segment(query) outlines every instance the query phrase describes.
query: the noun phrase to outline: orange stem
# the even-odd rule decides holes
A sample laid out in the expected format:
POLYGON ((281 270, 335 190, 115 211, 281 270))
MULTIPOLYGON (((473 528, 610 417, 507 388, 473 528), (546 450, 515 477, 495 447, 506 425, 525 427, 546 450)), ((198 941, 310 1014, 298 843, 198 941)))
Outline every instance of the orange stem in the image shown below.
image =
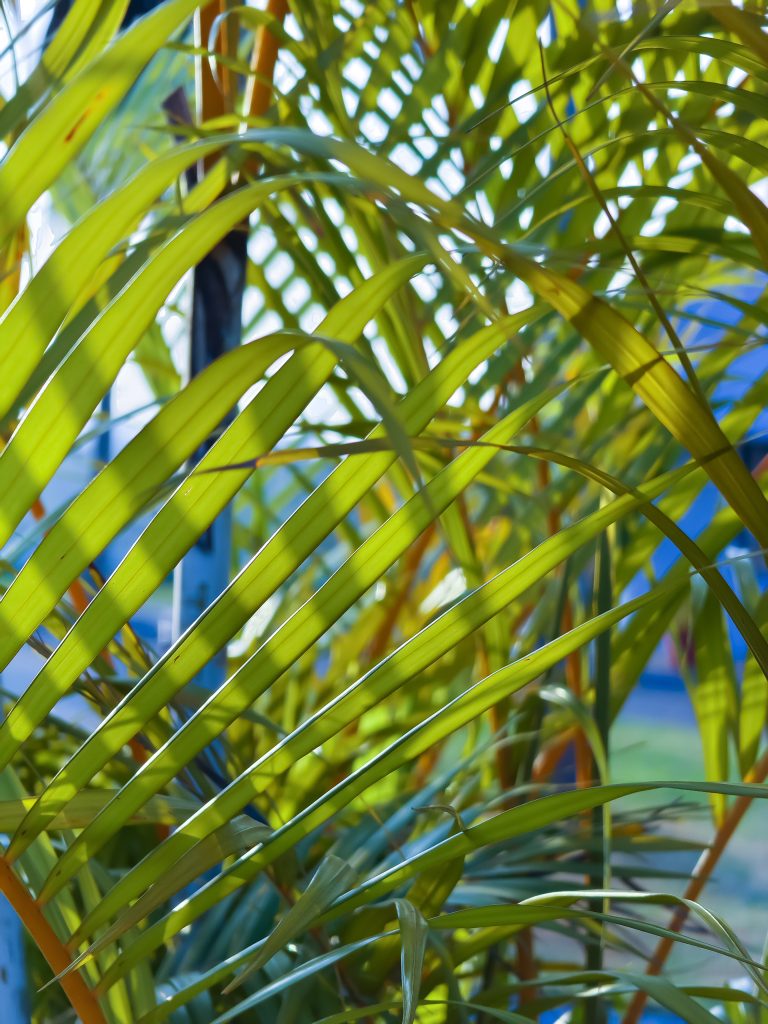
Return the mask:
POLYGON ((398 592, 392 601, 386 613, 383 621, 369 645, 367 656, 370 661, 377 661, 386 651, 389 645, 393 631, 400 613, 410 593, 418 570, 435 532, 435 526, 433 523, 419 536, 407 554, 403 574, 404 578, 398 592))
MULTIPOLYGON (((269 108, 271 102, 273 87, 272 83, 279 46, 278 39, 267 26, 261 25, 257 30, 251 64, 252 76, 245 106, 246 116, 253 117, 263 116, 269 108)), ((287 14, 288 6, 287 0, 269 0, 266 10, 281 24, 287 14)))
MULTIPOLYGON (((89 597, 82 580, 78 577, 70 583, 68 590, 69 596, 76 611, 81 615, 89 605, 89 597)), ((148 754, 139 741, 135 737, 128 741, 128 745, 137 764, 142 764, 147 760, 148 754)), ((38 498, 32 504, 31 511, 34 518, 39 521, 45 518, 46 511, 42 501, 38 498)), ((169 827, 158 824, 154 827, 160 839, 166 838, 170 831, 169 827)), ((105 649, 101 654, 107 664, 112 665, 113 661, 109 651, 105 649)))
MULTIPOLYGON (((204 121, 223 115, 227 112, 229 96, 227 90, 230 84, 229 69, 221 66, 217 69, 219 80, 214 76, 208 57, 202 55, 197 62, 198 77, 197 86, 200 118, 204 121)), ((215 20, 224 10, 224 0, 216 0, 198 9, 195 20, 195 41, 198 48, 207 49, 215 20)), ((214 42, 215 52, 222 52, 226 35, 220 28, 214 42)))
MULTIPOLYGON (((578 788, 584 788, 590 784, 593 774, 592 757, 588 741, 582 729, 578 728, 575 734, 574 742, 576 767, 576 783, 578 788)), ((580 699, 583 693, 580 652, 576 650, 566 657, 565 669, 566 681, 569 688, 576 698, 580 699)), ((563 613, 562 630, 568 633, 574 625, 571 601, 566 601, 563 613)))
MULTIPOLYGON (((718 829, 712 843, 700 857, 684 895, 686 899, 696 900, 705 886, 731 838, 752 801, 750 797, 740 797, 735 800, 718 829)), ((672 938, 664 938, 659 942, 646 970, 648 975, 659 975, 671 951, 673 943, 672 938)), ((647 996, 641 992, 636 992, 628 1007, 622 1024, 637 1024, 647 1001, 647 996)), ((745 782, 762 783, 768 776, 768 750, 743 777, 745 782)), ((673 916, 669 926, 670 931, 679 932, 688 917, 688 909, 680 906, 673 916)), ((768 469, 768 455, 766 455, 751 472, 754 477, 759 479, 768 469)))
MULTIPOLYGON (((701 855, 684 894, 685 899, 693 901, 697 900, 734 833, 752 802, 753 797, 741 796, 734 801, 715 835, 713 842, 701 855)), ((648 975, 659 975, 674 945, 674 937, 668 936, 660 940, 646 969, 648 975)), ((637 991, 631 1001, 622 1024, 637 1024, 647 1001, 647 993, 637 991)), ((768 750, 745 776, 745 782, 762 783, 768 776, 768 750)), ((668 927, 671 932, 679 933, 688 918, 689 910, 684 906, 678 906, 668 927)))
MULTIPOLYGON (((217 67, 218 81, 214 74, 207 56, 199 56, 196 61, 196 96, 199 118, 203 122, 222 116, 231 111, 231 77, 228 68, 221 64, 217 67)), ((224 0, 213 0, 213 2, 199 8, 195 14, 195 43, 198 48, 208 49, 215 19, 226 9, 224 0)), ((212 41, 216 52, 225 52, 227 35, 223 30, 219 29, 216 40, 212 41)), ((218 159, 217 154, 209 154, 202 162, 203 171, 209 169, 218 159)))
POLYGON ((576 727, 572 726, 556 737, 549 743, 543 747, 535 759, 532 776, 532 781, 543 782, 550 778, 572 741, 574 741, 580 730, 576 727))
MULTIPOLYGON (((532 982, 537 976, 537 968, 534 951, 532 927, 528 926, 521 931, 516 941, 517 955, 517 974, 520 982, 532 982)), ((519 993, 519 1000, 521 1007, 537 999, 537 989, 531 984, 521 986, 519 993)))
MULTIPOLYGON (((88 605, 88 596, 81 580, 77 577, 69 586, 68 591, 74 607, 78 613, 82 613, 88 605)), ((38 497, 33 503, 31 507, 32 514, 36 521, 40 521, 45 518, 46 512, 45 508, 40 499, 38 497)))
MULTIPOLYGON (((4 857, 0 857, 0 889, 16 912, 28 932, 54 973, 58 975, 69 967, 72 961, 67 950, 45 917, 40 906, 10 867, 4 857)), ((93 993, 80 973, 75 971, 60 979, 60 983, 73 1009, 83 1024, 106 1024, 106 1019, 93 993)))

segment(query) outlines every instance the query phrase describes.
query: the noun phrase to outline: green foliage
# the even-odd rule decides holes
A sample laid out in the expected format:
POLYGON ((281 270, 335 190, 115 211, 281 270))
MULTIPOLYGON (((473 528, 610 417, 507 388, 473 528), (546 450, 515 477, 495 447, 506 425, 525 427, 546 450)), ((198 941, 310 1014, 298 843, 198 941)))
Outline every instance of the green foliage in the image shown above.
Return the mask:
POLYGON ((292 0, 286 20, 221 0, 208 39, 192 37, 193 1, 171 0, 120 33, 125 3, 77 0, 34 70, 0 109, 3 260, 0 284, 0 537, 0 670, 23 684, 0 726, 0 884, 30 929, 34 1019, 149 1024, 522 1021, 570 1005, 573 1020, 597 1024, 613 1006, 633 1021, 646 997, 687 1021, 768 1021, 761 957, 698 897, 748 806, 764 796, 768 656, 764 557, 768 536, 765 466, 747 468, 740 445, 764 429, 768 169, 766 20, 758 5, 545 0, 292 0), (699 725, 704 779, 623 779, 613 740, 617 719, 662 642, 674 649, 699 725), (250 230, 242 344, 184 383, 179 353, 192 270, 231 230, 250 230), (151 602, 163 601, 170 573, 229 504, 235 521, 230 584, 166 652, 139 639, 130 622, 151 602), (43 507, 73 465, 111 387, 139 370, 152 404, 131 440, 60 508, 43 507), (220 92, 216 116, 169 125, 162 104, 180 83, 192 104, 194 76, 220 92), (688 816, 709 806, 713 841, 692 882, 673 854, 696 853, 688 816), (226 648, 227 679, 214 694, 201 691, 197 673, 226 648), (137 538, 106 580, 93 565, 129 528, 137 538), (700 976, 661 973, 670 943, 686 950, 700 976), (253 107, 253 58, 272 94, 266 111, 253 107), (47 260, 39 260, 41 216, 57 236, 47 260), (280 48, 274 75, 261 60, 271 37, 280 48), (78 973, 99 1004, 78 1003, 78 973), (83 724, 59 703, 76 695, 83 724))

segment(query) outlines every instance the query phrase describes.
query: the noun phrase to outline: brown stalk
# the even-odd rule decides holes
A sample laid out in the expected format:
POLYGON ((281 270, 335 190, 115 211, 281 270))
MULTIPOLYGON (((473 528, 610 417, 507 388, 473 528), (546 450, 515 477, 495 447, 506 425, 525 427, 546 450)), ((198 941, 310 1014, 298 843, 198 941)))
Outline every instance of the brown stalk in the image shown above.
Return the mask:
POLYGON ((535 759, 532 776, 532 780, 536 782, 546 782, 553 774, 569 746, 576 738, 580 730, 576 726, 572 726, 552 739, 549 743, 544 746, 535 759))
MULTIPOLYGON (((218 62, 215 75, 208 57, 201 56, 196 59, 195 85, 197 110, 201 121, 205 122, 231 112, 233 108, 232 95, 232 82, 229 68, 218 62)), ((212 42, 212 53, 222 54, 226 53, 228 34, 223 26, 219 28, 216 40, 210 40, 215 20, 226 11, 226 0, 213 0, 213 2, 199 8, 195 14, 194 29, 196 47, 206 51, 212 42)), ((201 162, 203 173, 216 163, 219 154, 213 153, 204 158, 201 162)))
MULTIPOLYGON (((575 733, 574 741, 576 768, 576 782, 577 788, 585 788, 591 783, 593 775, 592 755, 588 741, 582 729, 578 728, 575 733)), ((579 701, 583 695, 582 667, 580 653, 577 649, 566 657, 565 668, 566 681, 569 689, 579 701)), ((568 632, 574 628, 574 620, 571 602, 567 600, 563 610, 562 628, 563 632, 568 632)))
MULTIPOLYGON (((528 926, 520 931, 515 943, 517 955, 516 960, 516 973, 520 982, 532 982, 537 976, 537 968, 535 956, 534 934, 532 927, 528 926)), ((541 461, 537 468, 538 479, 542 492, 546 492, 550 482, 550 467, 545 461, 541 461)), ((524 984, 520 990, 519 997, 520 1005, 523 1006, 535 1000, 538 993, 534 986, 524 984)), ((555 509, 550 509, 547 516, 548 530, 551 536, 559 530, 559 515, 555 509)), ((522 356, 512 369, 513 378, 521 387, 525 382, 522 356)), ((499 705, 492 709, 492 720, 495 732, 499 732, 501 724, 493 720, 499 716, 499 705)), ((531 420, 531 431, 535 437, 539 432, 539 424, 536 416, 531 420)), ((509 310, 504 302, 505 313, 509 310)), ((504 751, 500 750, 499 756, 503 756, 504 751)))
MULTIPOLYGON (((521 983, 530 983, 537 978, 538 970, 535 955, 533 927, 529 926, 521 930, 516 941, 517 956, 516 971, 518 979, 521 983)), ((519 1003, 521 1007, 534 1001, 537 997, 537 988, 531 984, 523 984, 519 991, 519 1003)))
POLYGON ((387 609, 384 619, 373 638, 368 649, 367 656, 372 661, 377 661, 388 649, 397 620, 410 594, 416 575, 436 530, 435 524, 431 524, 418 538, 410 549, 406 557, 404 568, 403 579, 394 598, 387 609))
MULTIPOLYGON (((592 757, 586 737, 580 727, 563 733, 566 742, 550 749, 557 752, 556 760, 544 764, 545 773, 541 777, 546 778, 552 773, 572 741, 574 743, 576 760, 576 780, 579 787, 588 785, 592 777, 592 757)), ((582 695, 581 663, 578 650, 566 657, 566 681, 574 696, 580 699, 582 695)), ((561 510, 553 506, 547 512, 547 526, 549 535, 554 536, 561 529, 561 510)), ((543 460, 538 463, 538 476, 540 489, 544 492, 548 489, 551 479, 549 463, 543 460)), ((566 599, 563 610, 562 629, 565 633, 573 627, 573 613, 570 600, 566 599)), ((514 378, 521 386, 525 381, 522 362, 518 362, 513 371, 514 378)), ((534 436, 538 435, 540 430, 538 419, 534 417, 531 422, 531 431, 534 436)))
MULTIPOLYGON (((197 80, 198 100, 200 115, 204 121, 225 114, 231 110, 231 78, 229 68, 224 65, 218 65, 215 76, 208 58, 200 57, 197 62, 197 80)), ((206 50, 213 41, 216 54, 225 54, 227 36, 223 28, 219 28, 216 40, 210 40, 216 18, 226 12, 226 0, 216 0, 198 9, 195 19, 195 42, 198 48, 206 50)))
MULTIPOLYGON (((499 781, 503 791, 509 791, 513 788, 514 780, 510 770, 510 761, 507 746, 503 743, 499 743, 496 748, 496 762, 499 781)), ((498 735, 505 729, 509 718, 511 707, 510 698, 501 701, 490 709, 489 718, 493 734, 498 735)), ((480 676, 485 677, 491 673, 491 666, 484 634, 479 632, 477 644, 477 654, 480 676)), ((475 549, 474 532, 463 494, 458 497, 457 506, 473 551, 475 549)), ((473 439, 478 440, 480 431, 474 431, 473 439)))
POLYGON ((20 288, 23 259, 28 243, 28 230, 25 222, 11 237, 0 261, 0 312, 4 312, 8 308, 19 292, 20 288))
MULTIPOLYGON (((272 99, 274 70, 279 47, 278 39, 267 26, 259 26, 256 35, 250 67, 252 75, 249 81, 245 104, 245 114, 249 117, 261 117, 268 111, 272 99)), ((269 0, 266 11, 275 18, 278 23, 282 23, 288 11, 288 0, 269 0)))
MULTIPOLYGON (((68 589, 69 596, 76 611, 81 615, 89 605, 89 597, 82 580, 78 577, 71 582, 68 589)), ((127 743, 137 764, 143 764, 147 759, 147 752, 140 742, 134 737, 127 743)), ((40 521, 46 517, 46 509, 39 498, 34 501, 31 510, 34 520, 40 521)), ((168 826, 156 825, 156 829, 160 838, 165 838, 169 832, 168 826)), ((106 648, 102 653, 103 660, 109 665, 113 664, 112 657, 106 648)))
MULTIPOLYGON (((10 903, 38 948, 55 974, 59 975, 70 967, 72 960, 65 946, 58 937, 44 915, 40 906, 14 872, 4 857, 0 856, 0 890, 10 903)), ((83 1024, 106 1024, 106 1019, 93 993, 79 972, 71 972, 60 979, 60 983, 73 1009, 83 1024)))
MULTIPOLYGON (((533 982, 537 976, 534 935, 533 928, 529 926, 521 930, 515 942, 517 954, 516 961, 516 972, 520 982, 533 982)), ((577 729, 568 731, 565 735, 567 739, 555 762, 552 766, 553 771, 572 738, 576 747, 577 755, 577 765, 581 765, 585 759, 579 752, 583 743, 589 758, 589 749, 582 731, 577 729)), ((537 468, 538 483, 542 493, 547 493, 551 480, 550 465, 542 459, 537 468)), ((549 535, 553 536, 560 530, 561 524, 560 510, 552 506, 547 513, 547 527, 549 535)), ((522 356, 513 367, 508 379, 521 387, 526 383, 522 356)), ((536 1000, 538 990, 531 984, 526 984, 520 990, 519 998, 521 1006, 536 1000)), ((491 720, 496 733, 501 732, 502 720, 503 706, 495 706, 491 712, 491 720)), ((534 416, 531 422, 531 431, 534 436, 538 435, 540 430, 538 418, 534 416)), ((497 391, 494 401, 494 408, 498 408, 502 395, 497 391)), ((505 314, 509 314, 508 305, 503 300, 502 304, 505 314)), ((497 757, 503 758, 506 752, 501 746, 497 757)), ((570 614, 570 602, 566 601, 564 616, 566 611, 570 614)), ((506 772, 499 772, 502 780, 506 777, 506 772)), ((511 785, 507 784, 504 789, 512 789, 511 785)))
MULTIPOLYGON (((741 796, 734 801, 717 831, 712 843, 701 855, 683 897, 691 901, 697 900, 734 833, 752 802, 753 797, 741 796)), ((646 969, 646 975, 659 975, 673 947, 675 940, 673 936, 666 936, 659 941, 646 969)), ((638 990, 631 1000, 623 1020, 623 1024, 637 1024, 647 1002, 647 993, 638 990)), ((763 783, 768 775, 768 751, 766 751, 744 778, 744 782, 763 783)), ((667 928, 674 933, 680 933, 689 915, 688 906, 678 906, 667 928)))
MULTIPOLYGON (((683 895, 686 899, 695 901, 701 893, 738 826, 752 802, 752 798, 743 796, 734 801, 716 832, 712 843, 702 854, 693 872, 691 880, 683 895)), ((673 947, 673 938, 665 936, 658 944, 645 971, 650 975, 660 974, 673 947)), ((637 1024, 647 1001, 647 994, 637 991, 630 1002, 622 1024, 637 1024)), ((768 750, 744 776, 744 782, 763 783, 768 776, 768 750)), ((686 922, 689 912, 687 907, 681 906, 675 912, 669 924, 669 930, 678 934, 686 922)), ((768 455, 753 469, 753 474, 757 479, 768 470, 768 455)))

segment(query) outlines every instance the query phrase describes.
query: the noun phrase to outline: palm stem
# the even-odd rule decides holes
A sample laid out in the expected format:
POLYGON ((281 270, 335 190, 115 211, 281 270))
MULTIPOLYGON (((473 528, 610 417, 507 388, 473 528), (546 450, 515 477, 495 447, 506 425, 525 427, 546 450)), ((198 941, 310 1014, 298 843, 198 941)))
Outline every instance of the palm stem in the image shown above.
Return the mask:
MULTIPOLYGON (((696 901, 712 874, 735 831, 752 803, 752 797, 742 796, 735 800, 717 831, 712 843, 700 856, 684 894, 685 900, 696 901)), ((660 940, 646 969, 647 975, 660 975, 675 942, 674 935, 669 935, 660 940)), ((647 1000, 647 993, 638 990, 631 1000, 622 1024, 638 1024, 647 1000)), ((762 783, 768 776, 768 751, 767 750, 747 774, 744 781, 751 783, 762 783)), ((676 910, 668 926, 670 933, 679 933, 687 920, 689 913, 688 906, 680 905, 676 910)))
MULTIPOLYGON (((0 890, 8 900, 54 973, 59 974, 70 967, 72 960, 66 948, 45 917, 40 906, 14 872, 4 857, 0 857, 0 890)), ((73 972, 61 978, 60 983, 73 1009, 83 1024, 106 1024, 106 1019, 92 991, 78 972, 73 972)))

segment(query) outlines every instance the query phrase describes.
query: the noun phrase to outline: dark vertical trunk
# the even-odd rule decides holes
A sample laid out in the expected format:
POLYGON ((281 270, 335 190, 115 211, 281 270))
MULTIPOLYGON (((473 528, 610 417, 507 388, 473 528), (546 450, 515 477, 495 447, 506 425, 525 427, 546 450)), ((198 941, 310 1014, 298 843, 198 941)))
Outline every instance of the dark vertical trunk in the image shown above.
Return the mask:
MULTIPOLYGON (((240 344, 242 307, 247 261, 247 232, 244 228, 232 232, 195 268, 193 282, 191 337, 188 372, 191 378, 220 356, 240 344)), ((231 555, 231 508, 226 508, 177 567, 175 584, 174 632, 178 635, 190 626, 228 584, 231 555)), ((197 682, 206 689, 215 689, 223 682, 225 674, 226 650, 218 653, 200 673, 197 682)))

